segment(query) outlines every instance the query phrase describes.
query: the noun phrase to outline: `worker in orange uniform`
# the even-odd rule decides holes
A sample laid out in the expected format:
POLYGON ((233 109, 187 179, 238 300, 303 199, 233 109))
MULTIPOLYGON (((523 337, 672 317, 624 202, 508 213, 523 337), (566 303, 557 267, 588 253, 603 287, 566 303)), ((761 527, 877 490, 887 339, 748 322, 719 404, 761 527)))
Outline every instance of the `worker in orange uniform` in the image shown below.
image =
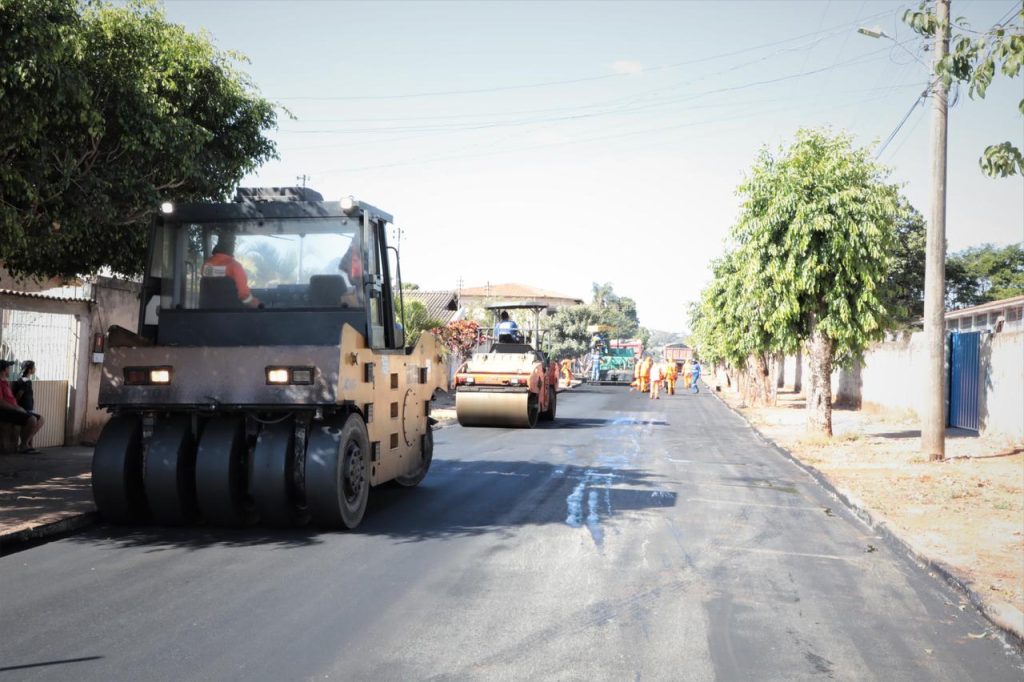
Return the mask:
POLYGON ((561 363, 561 370, 562 374, 566 387, 571 387, 572 380, 573 376, 571 368, 571 360, 567 359, 563 359, 561 363))
POLYGON ((676 364, 674 361, 668 360, 666 362, 666 387, 668 395, 675 395, 675 385, 678 374, 678 369, 676 364))
POLYGON ((248 285, 247 275, 243 267, 233 256, 235 248, 235 233, 227 232, 219 235, 217 244, 214 248, 211 256, 203 263, 202 272, 202 277, 228 277, 234 282, 239 299, 243 305, 254 308, 259 307, 260 301, 252 295, 248 285))
POLYGON ((630 391, 636 390, 640 390, 640 371, 641 363, 638 359, 634 361, 633 376, 633 380, 630 386, 630 391))
POLYGON ((664 379, 664 368, 662 362, 651 362, 649 373, 649 393, 650 399, 660 399, 660 391, 662 382, 664 379))
POLYGON ((684 388, 689 390, 692 382, 692 368, 691 361, 687 360, 685 363, 683 375, 684 381, 684 388))
POLYGON ((651 373, 651 369, 653 364, 653 359, 649 356, 645 356, 640 364, 640 391, 644 393, 649 392, 649 386, 651 373))

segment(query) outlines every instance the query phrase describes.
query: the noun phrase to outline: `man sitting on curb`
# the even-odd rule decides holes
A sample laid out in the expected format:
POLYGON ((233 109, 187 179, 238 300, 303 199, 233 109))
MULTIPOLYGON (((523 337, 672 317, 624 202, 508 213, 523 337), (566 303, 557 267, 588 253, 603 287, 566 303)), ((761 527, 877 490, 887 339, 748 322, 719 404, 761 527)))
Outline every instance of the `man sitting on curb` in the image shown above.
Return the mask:
POLYGON ((34 454, 40 452, 29 445, 32 439, 43 426, 44 420, 38 413, 26 411, 18 405, 8 380, 10 368, 15 362, 7 360, 0 360, 0 423, 7 423, 16 425, 20 427, 20 440, 18 453, 34 454))

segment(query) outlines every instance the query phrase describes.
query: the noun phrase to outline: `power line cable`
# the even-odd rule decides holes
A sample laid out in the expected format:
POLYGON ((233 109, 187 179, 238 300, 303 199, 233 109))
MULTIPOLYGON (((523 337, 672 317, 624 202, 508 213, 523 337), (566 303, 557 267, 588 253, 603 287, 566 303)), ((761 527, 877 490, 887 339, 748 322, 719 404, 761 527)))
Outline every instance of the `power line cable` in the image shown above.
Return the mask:
POLYGON ((495 128, 512 127, 541 123, 586 119, 617 114, 638 112, 692 100, 711 95, 737 91, 787 81, 860 64, 871 61, 881 53, 887 52, 889 48, 883 48, 838 64, 773 78, 714 89, 658 101, 633 107, 620 107, 604 111, 585 113, 569 114, 562 116, 504 121, 496 121, 468 124, 371 128, 353 128, 304 130, 284 129, 279 132, 291 134, 348 134, 414 132, 472 131, 495 128))
MULTIPOLYGON (((603 80, 672 69, 724 58, 779 45, 819 34, 821 30, 789 38, 716 55, 664 65, 644 68, 632 73, 613 73, 570 79, 555 80, 533 83, 473 89, 428 91, 385 95, 317 96, 291 96, 271 98, 282 101, 346 101, 369 100, 388 100, 427 97, 461 95, 481 94, 573 84, 603 80)), ((850 22, 824 30, 827 32, 850 26, 850 22)), ((885 11, 867 17, 867 19, 889 14, 885 11)))
POLYGON ((917 107, 926 101, 931 90, 938 81, 937 78, 930 82, 927 86, 921 93, 907 112, 879 148, 876 152, 875 159, 878 160, 887 147, 892 141, 917 107))

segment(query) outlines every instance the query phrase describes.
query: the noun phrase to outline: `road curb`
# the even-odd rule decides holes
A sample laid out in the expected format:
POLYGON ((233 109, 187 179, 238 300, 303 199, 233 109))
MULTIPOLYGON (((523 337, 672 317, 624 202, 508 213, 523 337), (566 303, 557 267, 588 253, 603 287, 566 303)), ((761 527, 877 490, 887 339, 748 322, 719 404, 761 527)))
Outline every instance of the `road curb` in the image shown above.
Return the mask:
POLYGON ((99 515, 95 512, 84 512, 49 523, 39 525, 0 535, 0 553, 8 551, 14 546, 27 542, 48 538, 80 530, 97 522, 99 515))
POLYGON ((941 577, 944 582, 968 598, 971 604, 1001 633, 1009 644, 1024 654, 1024 629, 1009 620, 1015 616, 1020 618, 1020 612, 1008 605, 1015 613, 1010 614, 1000 613, 997 605, 987 604, 978 592, 974 589, 949 566, 920 552, 898 535, 883 521, 876 519, 870 512, 834 485, 823 472, 801 460, 759 430, 741 413, 720 396, 715 394, 716 398, 731 411, 745 421, 761 440, 809 475, 824 489, 871 529, 879 534, 894 549, 902 553, 919 565, 941 577))

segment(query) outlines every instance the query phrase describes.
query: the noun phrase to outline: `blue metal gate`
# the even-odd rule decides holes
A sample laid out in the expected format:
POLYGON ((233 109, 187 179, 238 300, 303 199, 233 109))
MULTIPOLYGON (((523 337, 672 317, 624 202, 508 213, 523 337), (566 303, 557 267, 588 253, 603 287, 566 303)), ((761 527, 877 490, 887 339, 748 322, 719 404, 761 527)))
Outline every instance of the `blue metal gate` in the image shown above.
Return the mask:
POLYGON ((980 332, 968 332, 964 333, 954 332, 951 336, 949 396, 949 409, 948 422, 950 426, 977 431, 979 427, 980 352, 980 332))

